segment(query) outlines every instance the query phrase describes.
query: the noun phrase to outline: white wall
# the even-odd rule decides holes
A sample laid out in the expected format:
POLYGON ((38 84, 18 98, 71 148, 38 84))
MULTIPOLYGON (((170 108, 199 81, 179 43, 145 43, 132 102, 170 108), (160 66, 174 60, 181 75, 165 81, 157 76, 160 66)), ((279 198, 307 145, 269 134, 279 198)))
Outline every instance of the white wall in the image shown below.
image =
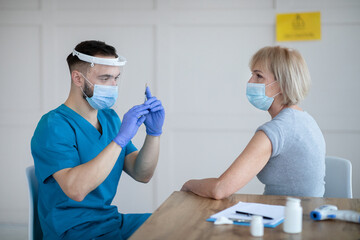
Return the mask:
MULTIPOLYGON (((247 144, 257 126, 270 119, 267 113, 254 109, 245 98, 245 85, 250 76, 248 62, 252 54, 263 46, 276 44, 275 39, 275 14, 284 12, 321 11, 322 25, 322 41, 286 42, 279 44, 298 49, 308 62, 313 81, 311 92, 301 106, 316 118, 323 132, 327 143, 327 154, 351 159, 353 166, 353 190, 355 198, 360 198, 360 178, 357 173, 360 169, 360 109, 358 105, 360 101, 360 47, 360 2, 335 0, 290 1, 282 0, 153 0, 106 0, 102 1, 90 0, 0 0, 0 84, 0 132, 0 224, 14 224, 26 230, 28 204, 25 168, 33 163, 30 151, 30 140, 37 123, 43 114, 63 103, 67 96, 70 84, 70 79, 65 59, 79 41, 90 39, 103 40, 117 48, 119 53, 127 58, 128 62, 120 88, 120 98, 115 108, 121 117, 131 106, 142 102, 145 81, 149 83, 155 95, 161 99, 166 109, 166 120, 162 140, 160 161, 154 179, 147 185, 140 184, 123 175, 115 202, 123 212, 152 212, 175 190, 179 190, 184 182, 191 178, 218 177, 232 162, 247 144)), ((239 192, 261 194, 264 190, 262 184, 256 178, 239 192)), ((133 142, 141 146, 145 132, 143 127, 133 142)))

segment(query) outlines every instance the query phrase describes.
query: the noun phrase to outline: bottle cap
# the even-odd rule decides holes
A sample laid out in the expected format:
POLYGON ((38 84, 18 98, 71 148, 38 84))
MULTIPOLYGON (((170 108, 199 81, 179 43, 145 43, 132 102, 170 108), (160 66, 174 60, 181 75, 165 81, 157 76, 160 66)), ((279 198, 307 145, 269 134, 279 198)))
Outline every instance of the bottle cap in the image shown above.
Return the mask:
POLYGON ((254 215, 253 214, 251 221, 254 222, 261 222, 262 224, 263 218, 262 216, 254 215))
POLYGON ((286 205, 289 206, 297 207, 298 205, 300 208, 300 204, 301 200, 296 198, 288 197, 287 196, 287 200, 286 205))
POLYGON ((287 197, 287 201, 296 202, 296 203, 300 203, 302 201, 300 199, 289 197, 287 197))

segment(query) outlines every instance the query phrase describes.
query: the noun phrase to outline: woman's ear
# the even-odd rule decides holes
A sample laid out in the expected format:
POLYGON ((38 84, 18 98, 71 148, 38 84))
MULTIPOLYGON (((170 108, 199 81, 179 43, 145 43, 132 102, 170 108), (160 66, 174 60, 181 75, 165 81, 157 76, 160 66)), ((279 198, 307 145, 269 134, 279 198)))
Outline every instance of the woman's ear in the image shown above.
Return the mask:
POLYGON ((71 72, 71 77, 72 81, 76 86, 81 87, 83 86, 83 83, 84 79, 79 71, 75 70, 71 72))

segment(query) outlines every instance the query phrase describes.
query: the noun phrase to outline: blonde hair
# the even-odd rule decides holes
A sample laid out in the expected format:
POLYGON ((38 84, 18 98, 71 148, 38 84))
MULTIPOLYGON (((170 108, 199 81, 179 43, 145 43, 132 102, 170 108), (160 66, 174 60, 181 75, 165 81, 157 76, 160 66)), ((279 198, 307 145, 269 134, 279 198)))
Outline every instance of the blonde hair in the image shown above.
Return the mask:
POLYGON ((265 47, 256 52, 250 61, 250 69, 253 70, 258 63, 261 67, 265 67, 268 71, 272 72, 275 78, 279 83, 283 98, 283 104, 289 106, 294 105, 303 100, 309 91, 311 80, 307 65, 300 53, 296 50, 279 46, 272 46, 268 47, 265 47))

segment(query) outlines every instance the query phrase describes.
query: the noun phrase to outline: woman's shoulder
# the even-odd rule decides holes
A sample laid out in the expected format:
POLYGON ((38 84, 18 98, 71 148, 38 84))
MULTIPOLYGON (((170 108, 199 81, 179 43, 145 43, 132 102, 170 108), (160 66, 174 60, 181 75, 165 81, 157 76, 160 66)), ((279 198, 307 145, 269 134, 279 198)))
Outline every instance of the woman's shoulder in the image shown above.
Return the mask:
POLYGON ((281 110, 274 118, 267 122, 261 125, 257 130, 262 130, 266 132, 276 132, 280 135, 284 135, 285 132, 292 131, 297 122, 299 117, 301 118, 304 113, 298 110, 293 109, 289 108, 284 108, 286 109, 281 110))
POLYGON ((272 121, 277 122, 286 122, 291 123, 299 120, 300 119, 313 119, 309 113, 300 109, 288 108, 284 108, 284 109, 280 111, 280 112, 277 116, 272 119, 272 121))

